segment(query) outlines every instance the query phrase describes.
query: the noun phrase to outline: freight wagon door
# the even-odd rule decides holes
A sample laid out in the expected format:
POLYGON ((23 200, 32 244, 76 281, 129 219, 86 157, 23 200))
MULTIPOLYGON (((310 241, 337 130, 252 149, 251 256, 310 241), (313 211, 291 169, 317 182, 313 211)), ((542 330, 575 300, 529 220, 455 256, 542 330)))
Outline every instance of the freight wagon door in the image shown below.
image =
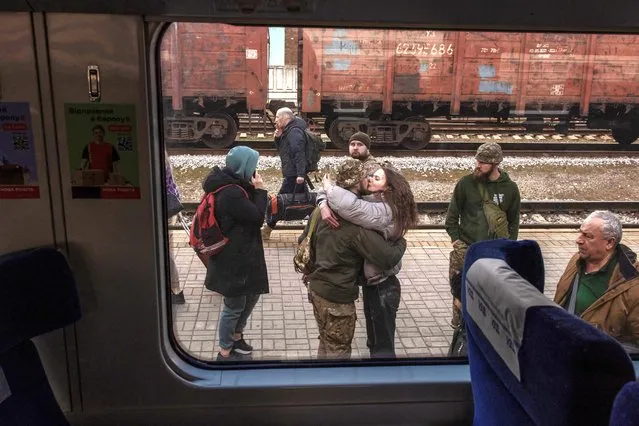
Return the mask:
POLYGON ((584 84, 586 51, 588 36, 581 34, 532 34, 527 37, 525 51, 527 62, 527 72, 524 77, 526 82, 522 87, 523 91, 523 102, 527 114, 531 114, 534 110, 550 112, 554 115, 568 114, 568 110, 571 106, 580 104, 582 91, 584 84))
POLYGON ((464 38, 464 50, 459 58, 458 72, 461 82, 458 97, 460 105, 455 112, 462 111, 462 115, 483 114, 489 114, 485 108, 492 103, 515 108, 520 92, 520 81, 523 76, 521 55, 523 35, 519 33, 469 32, 462 32, 459 36, 464 38))
POLYGON ((249 111, 254 110, 263 110, 266 106, 268 91, 268 28, 264 27, 246 27, 246 81, 247 107, 249 111))
POLYGON ((303 112, 315 112, 320 110, 320 103, 312 97, 337 101, 348 101, 360 106, 363 102, 382 101, 386 61, 384 46, 385 30, 321 29, 304 29, 304 75, 303 112), (316 63, 317 69, 311 66, 316 63))
POLYGON ((456 32, 428 31, 397 31, 390 45, 394 59, 394 74, 392 92, 392 98, 394 102, 411 102, 418 101, 450 103, 453 91, 454 58, 456 50, 456 32))
POLYGON ((592 90, 590 103, 609 104, 635 104, 639 95, 639 64, 636 59, 638 48, 636 35, 619 35, 606 34, 595 36, 593 51, 594 55, 592 77, 592 90))

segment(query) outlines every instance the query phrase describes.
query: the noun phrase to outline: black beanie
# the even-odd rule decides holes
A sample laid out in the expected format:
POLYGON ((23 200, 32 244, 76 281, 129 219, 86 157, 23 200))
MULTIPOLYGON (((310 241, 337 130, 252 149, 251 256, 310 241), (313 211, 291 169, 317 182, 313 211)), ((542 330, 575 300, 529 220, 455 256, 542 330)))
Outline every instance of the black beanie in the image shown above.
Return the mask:
POLYGON ((349 143, 354 140, 358 141, 362 143, 369 149, 370 149, 371 145, 371 141, 369 136, 366 133, 362 132, 357 132, 351 136, 349 140, 349 143))

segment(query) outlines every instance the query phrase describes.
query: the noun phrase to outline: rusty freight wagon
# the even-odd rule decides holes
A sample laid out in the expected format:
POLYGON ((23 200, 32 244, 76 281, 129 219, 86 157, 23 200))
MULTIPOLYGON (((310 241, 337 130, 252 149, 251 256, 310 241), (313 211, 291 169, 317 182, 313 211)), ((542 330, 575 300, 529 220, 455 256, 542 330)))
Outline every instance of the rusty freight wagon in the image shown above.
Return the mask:
POLYGON ((264 111, 268 93, 268 27, 246 27, 221 24, 187 23, 173 23, 168 29, 162 40, 160 57, 161 61, 165 141, 172 142, 201 141, 213 148, 226 147, 234 143, 239 125, 238 114, 264 111))
POLYGON ((516 120, 528 131, 541 131, 550 126, 564 133, 578 120, 586 120, 589 128, 612 128, 612 135, 620 144, 632 143, 639 134, 639 45, 637 36, 615 35, 555 34, 393 30, 331 29, 304 29, 300 31, 303 46, 300 109, 307 117, 325 116, 325 130, 335 145, 343 147, 354 132, 362 130, 370 134, 375 144, 400 145, 417 150, 427 144, 432 133, 428 117, 460 117, 493 118, 500 123, 516 120))

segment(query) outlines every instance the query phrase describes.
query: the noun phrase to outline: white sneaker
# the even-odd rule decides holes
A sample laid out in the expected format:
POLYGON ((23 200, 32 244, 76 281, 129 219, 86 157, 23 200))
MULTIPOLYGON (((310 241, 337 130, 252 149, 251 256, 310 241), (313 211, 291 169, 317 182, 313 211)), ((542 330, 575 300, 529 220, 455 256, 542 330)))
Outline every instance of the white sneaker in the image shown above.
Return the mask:
POLYGON ((270 238, 271 232, 274 230, 271 228, 266 224, 265 223, 261 229, 262 240, 269 240, 270 238))

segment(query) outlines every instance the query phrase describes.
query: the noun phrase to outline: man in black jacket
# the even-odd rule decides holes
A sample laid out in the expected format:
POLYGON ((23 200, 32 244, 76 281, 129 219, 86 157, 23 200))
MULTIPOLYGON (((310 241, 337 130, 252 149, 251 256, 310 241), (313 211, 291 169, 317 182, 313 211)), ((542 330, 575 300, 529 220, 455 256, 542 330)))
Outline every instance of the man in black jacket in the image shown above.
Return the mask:
POLYGON ((209 258, 205 283, 206 289, 222 294, 224 299, 218 326, 220 349, 217 357, 218 361, 241 359, 241 355, 251 354, 253 349, 243 338, 243 331, 248 319, 261 294, 269 293, 268 275, 260 232, 260 227, 264 219, 267 203, 267 194, 263 187, 263 180, 256 171, 259 153, 245 146, 238 146, 230 150, 226 158, 226 167, 222 168, 215 166, 203 184, 204 191, 209 193, 220 189, 215 196, 215 217, 223 234, 229 240, 220 253, 209 258))
MULTIPOLYGON (((305 177, 307 172, 306 167, 306 139, 305 132, 307 125, 303 119, 294 116, 292 111, 288 108, 282 108, 277 111, 275 118, 275 144, 280 156, 282 169, 283 181, 278 194, 303 193, 306 189, 305 177)), ((263 240, 268 240, 272 231, 277 224, 277 220, 269 220, 262 228, 262 236, 263 240)))

